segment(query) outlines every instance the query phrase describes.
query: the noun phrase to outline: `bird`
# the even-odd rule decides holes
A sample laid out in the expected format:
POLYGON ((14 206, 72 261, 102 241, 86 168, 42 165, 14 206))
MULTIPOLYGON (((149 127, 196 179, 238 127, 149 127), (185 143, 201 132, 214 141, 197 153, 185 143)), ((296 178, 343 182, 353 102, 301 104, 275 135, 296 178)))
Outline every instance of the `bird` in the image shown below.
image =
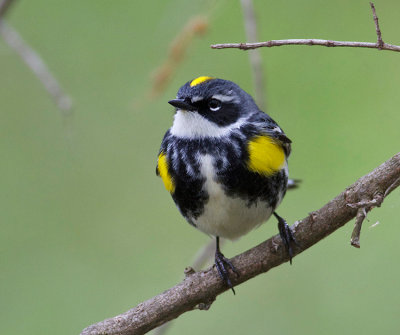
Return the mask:
POLYGON ((291 142, 282 129, 269 115, 261 111, 251 96, 232 81, 206 76, 201 76, 187 82, 179 89, 175 99, 167 102, 175 108, 173 124, 164 135, 158 155, 156 174, 161 177, 166 189, 171 195, 182 216, 194 227, 206 234, 216 238, 215 264, 219 277, 235 293, 229 269, 237 276, 241 275, 220 250, 220 238, 235 240, 246 234, 266 221, 273 215, 277 219, 279 232, 292 263, 293 251, 292 245, 296 242, 293 232, 285 220, 275 212, 285 195, 288 185, 288 158, 291 152, 291 142))

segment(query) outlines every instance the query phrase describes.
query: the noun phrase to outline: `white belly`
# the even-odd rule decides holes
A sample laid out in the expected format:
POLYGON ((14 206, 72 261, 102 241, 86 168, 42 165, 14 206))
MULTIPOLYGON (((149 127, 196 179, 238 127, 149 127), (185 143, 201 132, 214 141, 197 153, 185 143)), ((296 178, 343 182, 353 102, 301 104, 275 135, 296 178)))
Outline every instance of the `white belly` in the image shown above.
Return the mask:
POLYGON ((236 239, 245 234, 267 220, 272 213, 272 209, 267 203, 261 202, 257 202, 248 207, 246 200, 237 197, 235 198, 227 197, 220 184, 215 181, 213 177, 215 176, 212 157, 207 155, 201 157, 201 171, 206 180, 204 187, 209 195, 209 200, 205 206, 203 214, 198 218, 192 221, 196 224, 197 228, 207 234, 230 239, 236 239))

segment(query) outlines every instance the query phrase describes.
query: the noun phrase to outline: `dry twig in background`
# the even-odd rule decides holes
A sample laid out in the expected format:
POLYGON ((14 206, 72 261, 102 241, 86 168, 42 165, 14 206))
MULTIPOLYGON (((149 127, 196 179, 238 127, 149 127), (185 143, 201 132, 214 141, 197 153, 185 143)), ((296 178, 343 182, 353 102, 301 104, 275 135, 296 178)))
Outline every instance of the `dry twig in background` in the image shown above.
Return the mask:
MULTIPOLYGON (((266 112, 265 85, 264 79, 263 75, 264 75, 262 64, 262 59, 259 50, 250 50, 249 55, 250 64, 252 69, 252 73, 254 85, 255 95, 255 99, 258 105, 261 110, 266 112)), ((251 43, 258 41, 257 32, 257 27, 255 14, 252 0, 241 0, 243 14, 247 39, 248 42, 251 43)))
POLYGON ((316 45, 330 47, 351 47, 368 48, 372 48, 380 50, 388 50, 393 51, 400 52, 400 46, 388 44, 383 42, 374 5, 373 3, 370 3, 373 13, 374 21, 376 29, 377 35, 377 43, 365 42, 344 41, 340 41, 317 39, 297 39, 277 40, 273 40, 264 42, 250 43, 228 43, 211 45, 211 48, 216 49, 235 48, 243 50, 249 50, 258 48, 263 47, 271 47, 287 45, 307 45, 312 46, 316 45))
MULTIPOLYGON (((198 272, 190 271, 182 282, 174 287, 122 314, 90 326, 83 330, 81 335, 89 335, 112 334, 116 335, 143 334, 171 320, 188 311, 196 309, 208 309, 219 294, 229 290, 220 279, 214 266, 204 271, 198 272)), ((400 152, 373 171, 360 179, 320 209, 313 212, 302 220, 296 222, 292 227, 297 240, 303 249, 296 247, 294 251, 295 255, 299 254, 335 231, 356 216, 358 212, 357 205, 366 199, 372 200, 379 196, 385 197, 400 184, 400 152)), ((276 235, 263 243, 233 258, 232 262, 241 275, 237 278, 233 276, 233 285, 238 285, 283 263, 288 261, 288 255, 280 237, 276 235)))
POLYGON ((380 30, 379 21, 377 16, 375 7, 373 3, 371 1, 370 4, 373 13, 373 17, 375 25, 377 37, 377 41, 378 49, 382 50, 384 43, 382 39, 381 31, 380 30))
POLYGON ((208 18, 204 16, 197 16, 190 18, 180 32, 175 38, 171 44, 168 51, 168 55, 166 59, 162 64, 162 65, 155 70, 152 76, 152 87, 148 98, 154 98, 158 96, 164 91, 171 79, 177 68, 182 62, 190 45, 193 41, 195 36, 200 36, 206 33, 209 25, 208 18))
POLYGON ((3 18, 13 1, 14 0, 3 0, 0 4, 0 34, 8 45, 16 52, 28 67, 36 76, 41 82, 51 97, 65 116, 69 115, 72 107, 72 102, 70 97, 64 93, 55 77, 52 74, 38 53, 25 42, 18 32, 5 22, 3 18))

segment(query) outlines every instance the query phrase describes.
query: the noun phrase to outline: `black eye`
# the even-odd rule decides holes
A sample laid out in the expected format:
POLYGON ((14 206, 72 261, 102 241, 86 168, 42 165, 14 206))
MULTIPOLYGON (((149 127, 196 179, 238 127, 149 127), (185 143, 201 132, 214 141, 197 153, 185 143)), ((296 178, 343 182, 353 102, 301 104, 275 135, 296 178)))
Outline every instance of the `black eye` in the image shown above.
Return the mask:
POLYGON ((220 109, 221 107, 221 101, 216 99, 212 99, 208 102, 208 106, 211 111, 216 111, 220 109))

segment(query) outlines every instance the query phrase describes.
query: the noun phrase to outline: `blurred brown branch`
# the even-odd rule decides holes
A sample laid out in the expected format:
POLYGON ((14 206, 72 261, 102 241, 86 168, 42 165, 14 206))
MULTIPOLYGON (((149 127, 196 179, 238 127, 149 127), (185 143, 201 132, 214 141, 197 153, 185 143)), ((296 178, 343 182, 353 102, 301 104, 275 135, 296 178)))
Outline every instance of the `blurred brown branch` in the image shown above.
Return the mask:
POLYGON ((329 47, 349 47, 372 48, 382 50, 388 50, 393 51, 400 52, 400 46, 386 43, 383 42, 382 37, 374 4, 370 3, 371 8, 373 13, 373 17, 375 25, 377 36, 377 43, 365 42, 344 41, 340 41, 317 39, 296 39, 276 40, 272 40, 264 42, 248 43, 232 43, 216 44, 210 46, 214 49, 237 48, 243 50, 249 50, 258 48, 263 47, 271 47, 287 45, 307 45, 311 46, 315 45, 329 47))
POLYGON ((149 97, 152 98, 156 97, 163 92, 171 79, 177 68, 182 62, 190 45, 193 41, 195 36, 200 36, 206 33, 209 25, 208 17, 203 16, 190 17, 185 25, 172 42, 169 48, 167 57, 163 63, 154 72, 152 76, 152 88, 149 97))
MULTIPOLYGON (((208 309, 219 294, 229 290, 220 279, 214 266, 204 271, 198 272, 186 271, 186 278, 179 284, 122 314, 90 326, 83 330, 81 335, 119 334, 117 335, 143 334, 171 320, 188 311, 196 309, 208 309)), ((295 255, 299 254, 335 231, 357 215, 359 206, 370 203, 364 203, 367 199, 376 205, 372 199, 384 198, 400 184, 400 152, 370 173, 361 178, 320 209, 311 213, 304 219, 297 222, 291 227, 301 248, 296 247, 294 251, 295 255)), ((280 237, 276 235, 257 246, 233 258, 232 262, 241 275, 237 278, 232 275, 233 283, 236 286, 283 263, 288 261, 288 256, 280 237)))

